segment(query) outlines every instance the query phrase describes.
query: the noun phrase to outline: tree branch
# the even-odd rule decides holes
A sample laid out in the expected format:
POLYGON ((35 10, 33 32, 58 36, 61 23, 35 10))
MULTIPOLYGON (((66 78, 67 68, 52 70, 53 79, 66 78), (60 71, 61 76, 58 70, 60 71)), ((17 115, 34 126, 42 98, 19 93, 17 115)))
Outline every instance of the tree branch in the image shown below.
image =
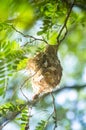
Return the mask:
POLYGON ((55 102, 55 98, 53 94, 51 92, 51 94, 53 101, 53 110, 54 108, 53 113, 54 115, 53 116, 54 122, 55 126, 54 124, 54 129, 52 130, 55 130, 57 127, 57 114, 55 102))
POLYGON ((57 40, 57 44, 58 42, 57 46, 57 48, 64 39, 67 33, 67 23, 71 13, 72 9, 74 5, 74 0, 73 3, 71 5, 66 17, 63 25, 58 35, 57 40), (66 31, 62 39, 59 39, 61 35, 63 30, 64 30, 65 27, 66 31))
MULTIPOLYGON (((12 25, 10 25, 12 28, 14 30, 18 33, 22 35, 22 36, 26 38, 30 38, 34 40, 31 42, 37 41, 41 41, 46 43, 47 44, 49 43, 44 39, 37 38, 30 35, 27 35, 18 30, 12 25)), ((23 45, 24 46, 27 44, 23 45)))
POLYGON ((86 84, 82 85, 79 85, 67 86, 62 87, 58 89, 54 92, 55 94, 67 89, 70 90, 70 89, 74 89, 79 90, 86 87, 86 84))
MULTIPOLYGON (((78 7, 83 10, 86 11, 86 1, 84 0, 85 1, 80 0, 82 1, 75 1, 74 5, 77 7, 78 7)), ((70 7, 72 1, 70 0, 71 1, 67 0, 62 0, 62 2, 66 3, 67 7, 70 7)))
MULTIPOLYGON (((21 107, 19 111, 15 112, 14 111, 12 115, 9 119, 7 115, 6 119, 8 119, 0 126, 0 130, 3 130, 1 129, 9 123, 9 122, 15 119, 17 115, 19 115, 24 108, 28 105, 30 107, 36 106, 34 105, 44 98, 50 94, 51 93, 47 93, 45 94, 40 96, 35 99, 30 101, 30 100, 21 105, 21 107)), ((82 85, 78 85, 70 86, 65 86, 58 89, 52 92, 54 94, 56 94, 64 90, 68 89, 71 90, 69 89, 74 89, 79 90, 86 87, 86 84, 82 85)), ((53 101, 54 101, 54 100, 53 99, 53 101)), ((55 108, 54 109, 55 111, 55 108)))

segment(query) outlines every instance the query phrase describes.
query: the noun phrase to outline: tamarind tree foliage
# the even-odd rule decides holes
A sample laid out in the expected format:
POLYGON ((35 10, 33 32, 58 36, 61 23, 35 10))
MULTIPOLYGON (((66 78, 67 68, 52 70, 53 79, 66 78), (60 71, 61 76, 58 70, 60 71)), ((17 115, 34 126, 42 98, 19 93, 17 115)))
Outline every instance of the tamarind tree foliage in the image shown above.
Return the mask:
POLYGON ((85 130, 86 128, 86 67, 86 0, 0 0, 0 130, 61 130, 85 130), (34 57, 38 52, 42 52, 46 48, 47 44, 51 45, 55 45, 59 46, 58 51, 58 56, 60 60, 62 68, 63 68, 61 81, 58 87, 50 94, 46 93, 35 99, 32 98, 34 94, 32 89, 30 80, 31 78, 27 69, 27 65, 30 58, 34 57))

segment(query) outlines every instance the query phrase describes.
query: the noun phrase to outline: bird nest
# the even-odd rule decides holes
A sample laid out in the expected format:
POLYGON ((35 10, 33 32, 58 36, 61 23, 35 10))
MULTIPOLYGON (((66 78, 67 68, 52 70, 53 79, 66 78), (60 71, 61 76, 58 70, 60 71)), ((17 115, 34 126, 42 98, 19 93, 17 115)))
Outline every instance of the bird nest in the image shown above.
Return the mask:
POLYGON ((32 76, 31 80, 33 89, 35 93, 35 95, 40 95, 38 94, 44 93, 51 92, 59 83, 61 79, 62 73, 62 68, 59 60, 57 56, 57 51, 56 46, 51 46, 49 45, 45 48, 47 49, 43 52, 38 53, 38 54, 31 59, 29 61, 27 67, 29 69, 30 73, 32 76))

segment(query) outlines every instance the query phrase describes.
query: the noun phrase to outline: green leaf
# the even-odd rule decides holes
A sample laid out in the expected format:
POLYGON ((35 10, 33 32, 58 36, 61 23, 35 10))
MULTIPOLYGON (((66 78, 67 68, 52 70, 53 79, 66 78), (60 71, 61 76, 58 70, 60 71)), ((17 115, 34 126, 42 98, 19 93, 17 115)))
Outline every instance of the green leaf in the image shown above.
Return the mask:
POLYGON ((36 127, 35 130, 44 130, 46 128, 47 122, 48 121, 41 120, 36 127))
POLYGON ((43 31, 39 31, 38 30, 37 35, 41 35, 45 32, 43 31))
POLYGON ((4 91, 4 88, 2 87, 0 87, 0 96, 3 95, 4 91))
POLYGON ((49 44, 52 45, 58 44, 57 43, 57 37, 58 33, 54 31, 53 31, 50 36, 49 40, 49 44))
MULTIPOLYGON (((17 64, 18 66, 19 71, 20 69, 24 69, 25 66, 27 61, 25 58, 25 56, 24 56, 26 52, 17 44, 19 43, 17 43, 13 41, 14 42, 1 42, 0 47, 0 79, 1 77, 0 81, 1 85, 0 83, 0 87, 5 86, 5 88, 7 87, 7 83, 10 76, 12 76, 13 72, 13 71, 17 69, 17 64), (7 78, 8 76, 8 80, 7 78)), ((1 92, 3 92, 2 90, 1 92)))
POLYGON ((17 70, 21 70, 25 68, 27 64, 28 60, 29 59, 24 59, 22 60, 21 60, 17 66, 17 70))

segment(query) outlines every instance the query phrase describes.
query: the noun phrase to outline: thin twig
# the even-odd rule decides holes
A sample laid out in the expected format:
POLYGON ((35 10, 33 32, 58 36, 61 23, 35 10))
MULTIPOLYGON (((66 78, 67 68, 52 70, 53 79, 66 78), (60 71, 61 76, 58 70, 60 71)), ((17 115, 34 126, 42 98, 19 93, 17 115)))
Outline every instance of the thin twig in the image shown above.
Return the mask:
POLYGON ((74 5, 74 0, 73 3, 71 5, 66 17, 63 25, 58 35, 57 40, 58 45, 57 46, 61 45, 60 44, 64 39, 67 33, 67 23, 71 13, 72 9, 74 5), (62 39, 59 39, 61 35, 63 30, 65 29, 63 28, 66 28, 66 32, 63 37, 62 39))
POLYGON ((62 39, 60 39, 60 43, 64 40, 68 32, 67 27, 66 25, 65 28, 66 30, 64 35, 62 39))
MULTIPOLYGON (((22 36, 26 38, 30 38, 34 40, 32 41, 41 41, 46 43, 47 44, 49 43, 44 39, 37 38, 30 35, 27 35, 18 30, 12 25, 10 25, 13 29, 14 30, 18 33, 22 35, 22 36)), ((24 45, 23 44, 23 46, 24 46, 24 45)))
MULTIPOLYGON (((1 128, 2 128, 7 125, 10 121, 14 120, 16 116, 20 114, 23 109, 28 105, 29 105, 29 107, 35 106, 36 102, 37 104, 39 100, 41 100, 50 94, 51 93, 47 93, 39 97, 36 98, 36 99, 29 101, 31 100, 29 100, 23 104, 22 103, 21 109, 17 112, 15 113, 14 111, 13 114, 9 120, 7 117, 7 121, 3 123, 0 127, 1 128)), ((56 94, 64 90, 69 89, 74 89, 79 90, 86 87, 86 84, 82 85, 78 85, 70 86, 65 86, 56 90, 57 91, 51 92, 55 94, 56 94)), ((51 116, 53 114, 52 112, 51 116)), ((50 115, 49 119, 51 117, 50 115)), ((0 130, 1 130, 1 129, 0 128, 0 130)))
POLYGON ((28 100, 26 101, 30 100, 28 98, 24 93, 22 89, 27 81, 33 77, 37 72, 35 72, 35 73, 27 78, 20 87, 21 92, 23 96, 28 100))
POLYGON ((53 130, 55 130, 57 127, 57 115, 55 103, 55 99, 52 93, 51 94, 53 100, 53 104, 54 110, 53 111, 54 115, 53 119, 54 117, 54 121, 55 125, 53 130))
POLYGON ((86 84, 83 85, 79 85, 69 86, 65 86, 58 89, 53 92, 55 94, 56 94, 64 90, 66 90, 70 89, 68 90, 73 89, 79 90, 86 87, 86 84))

